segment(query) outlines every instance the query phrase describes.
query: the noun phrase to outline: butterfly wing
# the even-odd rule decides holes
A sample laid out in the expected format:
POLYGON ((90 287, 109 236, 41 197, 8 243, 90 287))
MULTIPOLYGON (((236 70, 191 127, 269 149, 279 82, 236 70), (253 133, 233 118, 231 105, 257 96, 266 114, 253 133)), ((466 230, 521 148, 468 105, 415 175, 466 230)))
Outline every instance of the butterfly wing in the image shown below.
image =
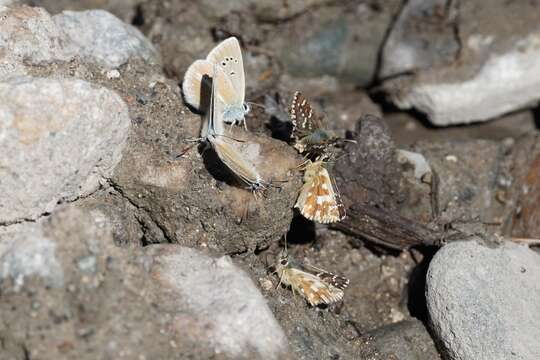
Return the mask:
POLYGON ((332 181, 328 172, 324 167, 322 161, 308 162, 304 177, 304 183, 297 201, 294 207, 298 208, 303 216, 310 220, 325 224, 339 221, 343 219, 345 215, 343 206, 333 188, 332 181))
POLYGON ((347 288, 349 284, 349 279, 346 278, 332 273, 326 272, 322 272, 317 274, 318 277, 323 281, 341 290, 343 290, 347 288))
POLYGON ((206 59, 212 63, 218 64, 225 73, 231 84, 232 88, 230 89, 221 89, 220 92, 226 92, 228 93, 223 95, 230 101, 223 101, 227 104, 231 104, 242 107, 245 100, 245 78, 242 55, 241 49, 238 40, 234 37, 230 37, 219 44, 209 53, 206 59))
POLYGON ((221 68, 214 69, 214 64, 207 60, 198 60, 190 65, 184 76, 184 79, 182 85, 182 92, 184 96, 184 100, 190 105, 199 110, 203 111, 207 110, 201 108, 201 97, 205 96, 202 84, 205 77, 213 78, 214 71, 217 75, 217 86, 218 90, 216 93, 218 98, 225 104, 236 101, 236 93, 230 80, 221 68))
POLYGON ((311 272, 312 273, 324 282, 341 290, 343 290, 347 288, 349 284, 349 279, 342 276, 338 275, 332 273, 316 267, 310 264, 302 264, 303 270, 307 272, 311 272))
POLYGON ((290 110, 290 116, 293 127, 291 137, 296 141, 305 136, 311 132, 313 128, 312 117, 313 119, 313 109, 310 104, 300 91, 296 91, 293 97, 290 110))
POLYGON ((314 110, 309 102, 300 91, 296 91, 293 97, 290 110, 290 117, 292 122, 293 128, 291 136, 296 142, 304 137, 308 136, 316 130, 321 128, 322 124, 319 118, 315 116, 314 110))
POLYGON ((225 137, 210 137, 209 139, 220 160, 238 177, 247 184, 252 187, 258 187, 262 182, 261 177, 253 164, 245 160, 238 148, 232 143, 232 141, 225 137))
POLYGON ((342 290, 330 284, 323 281, 317 276, 301 270, 293 268, 288 268, 285 275, 287 279, 286 284, 291 286, 293 290, 298 292, 307 299, 307 300, 312 306, 316 306, 320 304, 329 304, 340 301, 343 297, 344 294, 342 290))
POLYGON ((206 139, 211 142, 211 140, 216 136, 224 135, 223 108, 223 104, 216 95, 219 90, 220 84, 225 74, 220 73, 219 68, 215 65, 213 65, 210 96, 209 107, 204 116, 202 129, 201 130, 201 138, 206 139))

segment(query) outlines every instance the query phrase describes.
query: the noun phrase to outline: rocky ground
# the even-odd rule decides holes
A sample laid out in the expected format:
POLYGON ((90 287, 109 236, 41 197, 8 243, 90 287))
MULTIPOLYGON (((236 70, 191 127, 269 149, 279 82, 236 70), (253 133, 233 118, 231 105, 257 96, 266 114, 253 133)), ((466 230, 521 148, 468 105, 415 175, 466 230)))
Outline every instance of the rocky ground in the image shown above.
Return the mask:
POLYGON ((90 0, 0 0, 0 275, 0 359, 417 359, 540 359, 540 258, 534 240, 540 238, 540 145, 538 131, 540 8, 536 1, 493 0, 488 7, 476 0, 216 1, 90 0), (186 141, 199 135, 201 118, 183 103, 180 87, 184 72, 195 59, 203 58, 216 43, 232 35, 240 39, 244 55, 247 100, 256 104, 246 119, 250 133, 235 128, 235 135, 257 150, 254 159, 263 176, 281 184, 258 198, 236 184, 206 155, 186 141), (332 169, 349 214, 343 222, 326 226, 307 221, 292 209, 302 182, 301 157, 286 140, 290 127, 287 106, 295 90, 301 90, 325 117, 328 128, 357 142, 346 142, 332 169), (350 278, 343 302, 327 307, 312 307, 279 283, 272 270, 286 234, 290 254, 299 259, 350 278))

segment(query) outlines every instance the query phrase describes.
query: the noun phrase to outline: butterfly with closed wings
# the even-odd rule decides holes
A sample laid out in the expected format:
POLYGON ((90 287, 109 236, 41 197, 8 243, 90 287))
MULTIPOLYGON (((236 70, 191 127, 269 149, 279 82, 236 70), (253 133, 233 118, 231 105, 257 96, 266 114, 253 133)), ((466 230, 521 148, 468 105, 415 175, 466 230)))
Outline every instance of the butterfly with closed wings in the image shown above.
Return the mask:
POLYGON ((322 304, 331 304, 342 300, 344 295, 344 289, 349 285, 349 280, 345 278, 317 268, 313 266, 304 265, 296 261, 288 255, 286 248, 280 252, 277 259, 276 272, 279 278, 280 284, 284 284, 291 287, 294 293, 299 293, 306 299, 311 306, 316 306, 322 304))
POLYGON ((209 143, 216 153, 223 164, 236 176, 244 183, 248 185, 249 189, 254 192, 264 189, 268 185, 259 174, 255 166, 244 158, 236 141, 224 135, 223 103, 217 95, 219 91, 219 87, 223 82, 223 77, 226 76, 221 68, 214 64, 212 78, 210 100, 209 108, 205 115, 201 133, 201 139, 209 143))
POLYGON ((222 102, 223 106, 220 110, 224 122, 234 124, 243 123, 245 127, 245 116, 250 110, 249 106, 245 101, 245 76, 241 49, 238 40, 234 37, 230 37, 219 44, 209 53, 205 60, 197 60, 186 71, 182 85, 182 90, 185 101, 196 109, 201 110, 201 94, 202 80, 204 76, 211 76, 214 66, 218 66, 225 76, 219 78, 219 83, 217 87, 216 94, 217 98, 222 102))

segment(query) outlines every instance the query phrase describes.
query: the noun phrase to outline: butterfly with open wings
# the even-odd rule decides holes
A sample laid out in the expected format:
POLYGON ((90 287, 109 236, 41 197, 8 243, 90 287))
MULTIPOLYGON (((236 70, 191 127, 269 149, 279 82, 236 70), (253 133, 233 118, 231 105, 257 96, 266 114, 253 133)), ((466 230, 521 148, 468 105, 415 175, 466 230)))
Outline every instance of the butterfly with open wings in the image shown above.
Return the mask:
POLYGON ((350 284, 348 279, 317 268, 312 266, 299 263, 289 256, 286 249, 280 252, 277 259, 276 272, 279 278, 280 284, 284 284, 291 287, 294 293, 299 293, 307 300, 310 305, 315 306, 322 304, 330 304, 341 301, 344 295, 344 290, 350 284))
POLYGON ((322 118, 316 115, 309 101, 297 90, 293 97, 290 109, 290 117, 293 125, 291 137, 294 142, 293 146, 301 153, 309 155, 317 155, 326 154, 330 146, 336 143, 339 139, 331 134, 323 128, 322 118))

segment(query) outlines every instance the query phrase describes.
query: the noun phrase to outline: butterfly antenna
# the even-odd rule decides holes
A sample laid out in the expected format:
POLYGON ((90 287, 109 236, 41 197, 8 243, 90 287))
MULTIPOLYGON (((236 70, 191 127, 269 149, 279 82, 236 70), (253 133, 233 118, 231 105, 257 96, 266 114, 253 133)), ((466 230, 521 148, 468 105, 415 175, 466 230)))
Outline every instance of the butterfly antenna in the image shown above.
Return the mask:
POLYGON ((305 160, 297 166, 296 167, 295 169, 304 170, 305 170, 305 168, 312 162, 310 161, 312 160, 305 158, 305 160))
POLYGON ((197 137, 199 138, 192 138, 184 139, 183 141, 186 143, 197 143, 202 141, 206 139, 202 137, 197 137))
POLYGON ((243 143, 247 141, 245 141, 240 139, 234 138, 234 137, 223 134, 216 134, 216 137, 219 136, 233 140, 237 142, 243 143))
POLYGON ((281 190, 283 186, 275 184, 276 183, 286 183, 290 181, 290 179, 285 179, 281 180, 277 179, 272 179, 268 185, 270 187, 276 188, 281 190))
POLYGON ((266 110, 266 106, 258 103, 252 102, 245 102, 251 106, 256 106, 264 109, 265 110, 266 110))

